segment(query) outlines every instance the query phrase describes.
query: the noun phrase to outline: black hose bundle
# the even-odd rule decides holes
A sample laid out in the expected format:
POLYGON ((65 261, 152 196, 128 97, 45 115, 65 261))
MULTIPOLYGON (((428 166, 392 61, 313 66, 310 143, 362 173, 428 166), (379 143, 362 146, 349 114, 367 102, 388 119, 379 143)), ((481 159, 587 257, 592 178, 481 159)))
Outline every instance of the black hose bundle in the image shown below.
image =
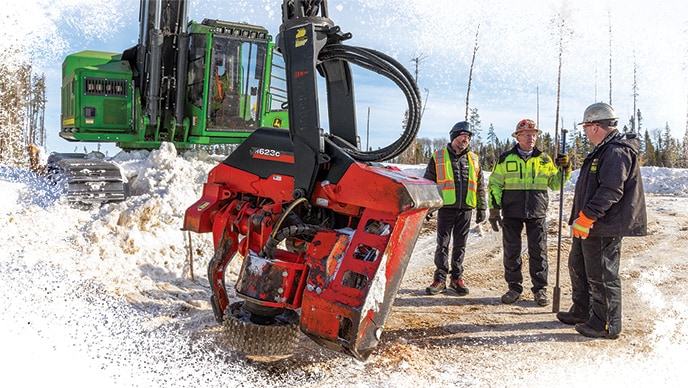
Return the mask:
POLYGON ((274 256, 274 252, 280 242, 291 237, 300 237, 304 239, 312 239, 315 234, 321 229, 318 225, 301 224, 299 225, 293 225, 281 229, 269 237, 265 245, 258 256, 271 258, 274 256))
POLYGON ((363 68, 373 71, 386 77, 395 83, 402 91, 406 98, 408 106, 408 115, 406 128, 397 141, 381 149, 369 151, 363 151, 352 145, 342 148, 357 161, 365 162, 386 161, 399 155, 411 145, 417 135, 420 125, 422 103, 420 91, 411 73, 392 57, 373 49, 337 44, 331 44, 325 46, 320 53, 319 60, 323 61, 334 60, 340 60, 355 64, 363 68))

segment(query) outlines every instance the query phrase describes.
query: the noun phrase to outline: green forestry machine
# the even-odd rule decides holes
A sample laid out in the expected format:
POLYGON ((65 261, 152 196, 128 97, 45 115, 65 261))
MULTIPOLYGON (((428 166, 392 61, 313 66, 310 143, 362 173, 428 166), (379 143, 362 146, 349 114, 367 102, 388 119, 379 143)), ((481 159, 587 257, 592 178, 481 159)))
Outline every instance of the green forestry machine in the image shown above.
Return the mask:
MULTIPOLYGON (((69 141, 84 142, 114 142, 123 150, 156 149, 164 142, 173 143, 180 151, 197 145, 240 144, 256 129, 262 127, 288 127, 284 66, 272 63, 284 63, 274 49, 273 39, 265 28, 247 24, 205 19, 201 23, 187 22, 188 0, 141 0, 139 41, 137 45, 120 53, 84 51, 68 55, 63 63, 61 101, 61 137, 69 141)), ((47 164, 52 178, 64 185, 68 197, 72 202, 97 203, 124 200, 127 193, 126 183, 117 165, 92 154, 62 154, 52 153, 47 164)))

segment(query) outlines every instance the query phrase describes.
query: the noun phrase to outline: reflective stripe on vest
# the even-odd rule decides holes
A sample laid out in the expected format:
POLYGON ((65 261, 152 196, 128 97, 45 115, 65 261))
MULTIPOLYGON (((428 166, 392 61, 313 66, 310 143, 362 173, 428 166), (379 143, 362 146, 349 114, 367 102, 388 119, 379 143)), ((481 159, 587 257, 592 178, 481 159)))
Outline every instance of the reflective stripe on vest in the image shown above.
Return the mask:
POLYGON ((550 174, 540 172, 541 168, 547 170, 549 164, 551 163, 545 154, 534 158, 529 158, 526 162, 515 154, 509 154, 505 160, 504 186, 502 190, 522 190, 547 191, 550 178, 550 174))
POLYGON ((452 169, 450 157, 446 148, 435 151, 434 155, 436 171, 436 183, 440 186, 444 205, 450 205, 456 203, 456 196, 453 175, 453 169, 452 169))
MULTIPOLYGON (((440 186, 442 194, 444 205, 451 205, 455 203, 457 198, 456 193, 453 170, 450 156, 447 148, 442 148, 444 149, 435 151, 434 155, 436 171, 436 183, 440 186)), ((477 155, 469 151, 467 154, 468 164, 468 184, 466 196, 466 204, 472 207, 476 207, 477 203, 477 173, 479 166, 477 155)))
POLYGON ((471 152, 467 152, 467 157, 469 164, 468 185, 466 197, 466 204, 472 207, 476 207, 477 203, 477 179, 478 181, 477 172, 479 168, 478 158, 477 155, 471 152))

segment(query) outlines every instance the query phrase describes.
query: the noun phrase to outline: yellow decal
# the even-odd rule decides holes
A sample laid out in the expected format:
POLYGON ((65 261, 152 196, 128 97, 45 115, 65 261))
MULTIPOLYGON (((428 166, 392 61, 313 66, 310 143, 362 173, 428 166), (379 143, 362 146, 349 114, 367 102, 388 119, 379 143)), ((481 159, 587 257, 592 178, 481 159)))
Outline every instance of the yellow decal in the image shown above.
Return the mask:
POLYGON ((281 128, 282 126, 282 120, 279 118, 275 118, 273 121, 272 126, 277 128, 281 128))
POLYGON ((207 202, 204 202, 197 207, 197 211, 201 211, 210 205, 210 203, 206 201, 207 202))
POLYGON ((598 160, 599 159, 595 158, 592 163, 590 169, 590 170, 592 173, 596 173, 598 169, 598 160))
POLYGON ((295 38, 296 38, 295 45, 295 47, 300 47, 305 45, 308 41, 308 39, 306 35, 306 30, 305 28, 301 28, 297 30, 295 38))

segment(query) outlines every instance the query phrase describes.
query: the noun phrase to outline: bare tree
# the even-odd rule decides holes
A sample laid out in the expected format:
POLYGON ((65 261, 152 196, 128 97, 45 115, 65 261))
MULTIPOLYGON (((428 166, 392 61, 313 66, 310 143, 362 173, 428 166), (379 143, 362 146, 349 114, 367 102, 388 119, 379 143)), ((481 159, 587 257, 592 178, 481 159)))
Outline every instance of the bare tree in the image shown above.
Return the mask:
POLYGON ((26 147, 32 144, 37 145, 44 146, 46 138, 45 129, 45 106, 46 102, 45 91, 45 74, 38 77, 29 73, 29 79, 30 89, 27 98, 26 113, 26 119, 23 136, 26 147))
MULTIPOLYGON (((418 83, 419 70, 420 64, 421 63, 426 59, 425 55, 421 53, 421 54, 417 56, 412 58, 411 61, 414 62, 415 74, 414 73, 416 83, 418 83)), ((429 90, 426 88, 424 88, 425 93, 426 93, 424 102, 422 103, 422 107, 420 117, 422 119, 424 113, 427 106, 427 102, 429 94, 429 90)))
POLYGON ((418 80, 420 63, 424 61, 427 58, 421 52, 421 54, 417 56, 412 58, 411 60, 414 64, 415 71, 414 78, 417 84, 418 80))
POLYGON ((11 62, 0 62, 0 161, 8 165, 19 166, 27 165, 29 160, 25 156, 27 152, 24 129, 26 128, 27 109, 30 93, 30 65, 11 62))
MULTIPOLYGON (((411 59, 415 66, 415 77, 414 79, 417 85, 418 81, 420 63, 424 61, 426 58, 421 52, 421 54, 411 59)), ((417 143, 417 139, 414 139, 411 146, 407 151, 413 153, 414 153, 413 160, 417 159, 416 155, 419 147, 417 143)), ((429 89, 425 88, 426 95, 424 103, 422 102, 420 118, 422 120, 423 115, 425 111, 427 105, 427 101, 429 93, 429 89)), ((408 117, 408 109, 405 113, 404 125, 406 125, 406 121, 408 117)))
POLYGON ((468 120, 469 114, 469 102, 470 92, 472 80, 472 75, 475 62, 476 55, 479 47, 479 30, 480 24, 478 24, 476 31, 474 48, 469 72, 468 84, 467 88, 466 101, 465 116, 464 120, 468 120))
POLYGON ((632 118, 632 122, 631 133, 636 133, 636 116, 635 116, 637 109, 638 86, 637 79, 637 63, 635 57, 635 52, 634 56, 633 79, 633 111, 634 113, 632 118))
POLYGON ((612 13, 608 12, 609 30, 609 105, 612 105, 612 31, 611 14, 612 13))
POLYGON ((561 85, 563 56, 564 52, 564 37, 572 32, 566 27, 566 18, 561 14, 559 14, 559 19, 557 20, 559 33, 558 67, 557 82, 556 112, 555 110, 554 146, 555 154, 559 154, 559 145, 560 141, 559 136, 559 125, 561 85))
POLYGON ((682 156, 682 160, 683 166, 681 166, 685 168, 688 167, 688 111, 687 109, 686 122, 686 129, 683 140, 682 156))
POLYGON ((36 77, 32 72, 31 60, 19 60, 21 48, 14 48, 0 54, 0 161, 7 165, 23 167, 30 165, 31 156, 30 149, 38 150, 37 146, 44 146, 46 141, 45 126, 45 107, 46 103, 45 88, 45 76, 36 77))
POLYGON ((539 85, 537 85, 536 88, 536 124, 539 129, 540 126, 540 112, 539 93, 539 85))

